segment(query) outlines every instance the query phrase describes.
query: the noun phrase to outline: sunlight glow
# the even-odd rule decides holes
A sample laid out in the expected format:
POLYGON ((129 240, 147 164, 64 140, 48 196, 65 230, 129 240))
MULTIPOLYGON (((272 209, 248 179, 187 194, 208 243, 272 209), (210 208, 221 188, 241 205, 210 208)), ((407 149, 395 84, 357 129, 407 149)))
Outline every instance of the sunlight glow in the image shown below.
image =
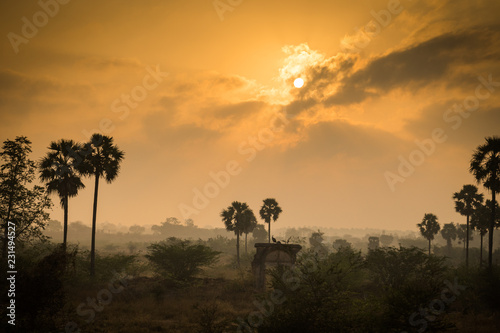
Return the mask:
POLYGON ((298 78, 294 80, 294 86, 297 88, 301 88, 304 84, 304 80, 302 78, 298 78))

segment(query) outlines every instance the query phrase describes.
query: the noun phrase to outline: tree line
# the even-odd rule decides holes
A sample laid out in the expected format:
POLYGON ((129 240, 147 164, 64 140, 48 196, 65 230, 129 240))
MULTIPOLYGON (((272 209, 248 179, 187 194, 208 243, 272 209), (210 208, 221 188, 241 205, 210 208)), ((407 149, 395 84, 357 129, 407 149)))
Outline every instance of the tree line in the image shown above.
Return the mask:
POLYGON ((102 178, 109 183, 113 182, 118 175, 124 154, 114 143, 113 138, 99 134, 93 134, 88 142, 80 143, 70 140, 63 139, 51 142, 47 153, 38 163, 30 159, 28 155, 32 152, 30 140, 24 136, 19 136, 14 140, 8 140, 4 141, 0 155, 2 162, 0 169, 0 215, 4 231, 3 256, 7 254, 7 224, 9 220, 16 224, 16 239, 44 238, 42 231, 48 223, 49 216, 46 210, 53 206, 48 195, 53 193, 57 194, 60 200, 60 204, 64 211, 63 238, 62 248, 66 251, 67 241, 69 199, 76 196, 85 186, 82 181, 82 177, 94 177, 94 198, 93 202, 90 274, 95 276, 95 241, 99 182, 102 178), (35 185, 31 190, 27 187, 36 177, 36 171, 41 182, 45 184, 45 187, 35 185))
MULTIPOLYGON (((455 203, 455 210, 460 214, 466 217, 465 229, 452 223, 445 224, 441 232, 444 239, 447 240, 448 247, 451 248, 451 240, 456 238, 460 232, 465 232, 466 262, 466 266, 468 266, 469 260, 469 237, 471 234, 471 230, 477 230, 481 236, 480 255, 480 262, 482 265, 482 259, 483 237, 488 233, 488 267, 492 268, 493 240, 493 231, 500 226, 500 216, 497 216, 498 206, 496 199, 496 193, 500 193, 500 137, 496 136, 486 137, 486 142, 476 148, 470 161, 469 171, 475 177, 477 184, 481 184, 491 192, 491 200, 487 200, 483 203, 484 199, 484 195, 478 192, 478 188, 473 184, 464 185, 460 191, 454 193, 452 197, 455 203)), ((429 255, 431 250, 431 242, 434 238, 441 228, 436 215, 430 213, 426 213, 421 222, 417 225, 423 237, 427 239, 429 243, 429 255)))

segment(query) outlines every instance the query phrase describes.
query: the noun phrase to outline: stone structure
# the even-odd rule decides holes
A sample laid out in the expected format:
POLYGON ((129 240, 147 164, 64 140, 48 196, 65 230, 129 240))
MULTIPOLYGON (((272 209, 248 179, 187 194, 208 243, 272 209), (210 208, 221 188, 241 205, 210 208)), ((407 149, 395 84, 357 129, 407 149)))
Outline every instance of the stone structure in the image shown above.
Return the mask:
POLYGON ((256 283, 255 285, 257 289, 264 289, 266 281, 265 274, 266 270, 266 266, 275 266, 279 265, 292 266, 296 260, 296 254, 303 248, 297 244, 266 243, 255 243, 256 252, 252 264, 252 268, 255 278, 256 283))

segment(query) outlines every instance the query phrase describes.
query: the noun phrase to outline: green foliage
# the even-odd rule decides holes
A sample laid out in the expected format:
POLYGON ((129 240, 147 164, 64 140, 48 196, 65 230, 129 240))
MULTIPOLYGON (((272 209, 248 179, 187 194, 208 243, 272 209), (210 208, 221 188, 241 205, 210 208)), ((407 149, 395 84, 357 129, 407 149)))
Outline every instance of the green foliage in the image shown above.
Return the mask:
POLYGON ((217 302, 212 302, 205 304, 196 304, 193 308, 196 315, 197 321, 199 328, 196 332, 203 333, 220 333, 227 332, 230 322, 229 318, 221 311, 220 306, 217 302))
POLYGON ((220 253, 205 245, 199 244, 192 244, 191 241, 172 238, 166 241, 151 244, 148 248, 148 253, 146 257, 153 265, 159 274, 165 274, 166 276, 178 281, 190 281, 194 276, 200 272, 202 267, 211 265, 217 261, 220 253))
MULTIPOLYGON (((260 311, 261 318, 254 315, 246 318, 249 326, 257 327, 259 333, 264 332, 387 332, 413 328, 408 326, 410 316, 418 310, 420 306, 427 306, 431 300, 440 296, 447 271, 443 258, 428 255, 418 248, 382 248, 371 251, 365 258, 358 252, 346 247, 341 247, 338 251, 322 257, 310 250, 302 254, 294 267, 279 267, 271 271, 271 284, 273 290, 264 295, 254 303, 260 311)), ((437 318, 433 325, 441 321, 437 318)))
POLYGON ((8 221, 14 222, 16 231, 16 242, 28 242, 37 239, 46 239, 42 232, 47 224, 49 217, 47 210, 51 208, 52 204, 44 188, 36 185, 31 188, 27 186, 33 182, 35 177, 36 163, 28 158, 31 151, 31 142, 26 137, 22 136, 13 140, 8 140, 4 141, 0 153, 0 223, 4 235, 3 248, 3 255, 6 255, 8 237, 7 239, 8 221))

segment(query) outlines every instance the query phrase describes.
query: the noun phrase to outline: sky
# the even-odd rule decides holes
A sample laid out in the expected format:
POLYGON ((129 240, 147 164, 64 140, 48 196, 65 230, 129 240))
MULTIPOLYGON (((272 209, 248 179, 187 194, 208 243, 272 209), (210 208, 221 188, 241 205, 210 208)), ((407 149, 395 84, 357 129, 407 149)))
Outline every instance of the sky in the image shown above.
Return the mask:
MULTIPOLYGON (((117 179, 109 185, 102 181, 99 191, 98 223, 157 225, 168 217, 190 218, 200 227, 223 227, 219 213, 234 201, 247 202, 257 215, 264 199, 276 198, 283 211, 275 227, 376 228, 387 230, 415 230, 425 213, 436 213, 441 224, 466 220, 455 212, 452 197, 465 184, 476 184, 468 169, 472 152, 487 136, 500 135, 500 47, 499 2, 478 0, 412 1, 348 1, 178 0, 109 1, 53 0, 23 2, 8 0, 0 3, 0 139, 4 141, 25 134, 33 143, 32 159, 41 160, 52 140, 69 139, 85 142, 93 132, 112 136, 117 146, 126 153, 117 179), (305 84, 298 89, 293 82, 302 78, 305 84)), ((69 219, 91 225, 93 180, 85 179, 86 188, 69 201, 69 219)), ((50 218, 62 221, 63 213, 56 196, 50 218)), ((479 191, 491 196, 481 185, 479 191)))

